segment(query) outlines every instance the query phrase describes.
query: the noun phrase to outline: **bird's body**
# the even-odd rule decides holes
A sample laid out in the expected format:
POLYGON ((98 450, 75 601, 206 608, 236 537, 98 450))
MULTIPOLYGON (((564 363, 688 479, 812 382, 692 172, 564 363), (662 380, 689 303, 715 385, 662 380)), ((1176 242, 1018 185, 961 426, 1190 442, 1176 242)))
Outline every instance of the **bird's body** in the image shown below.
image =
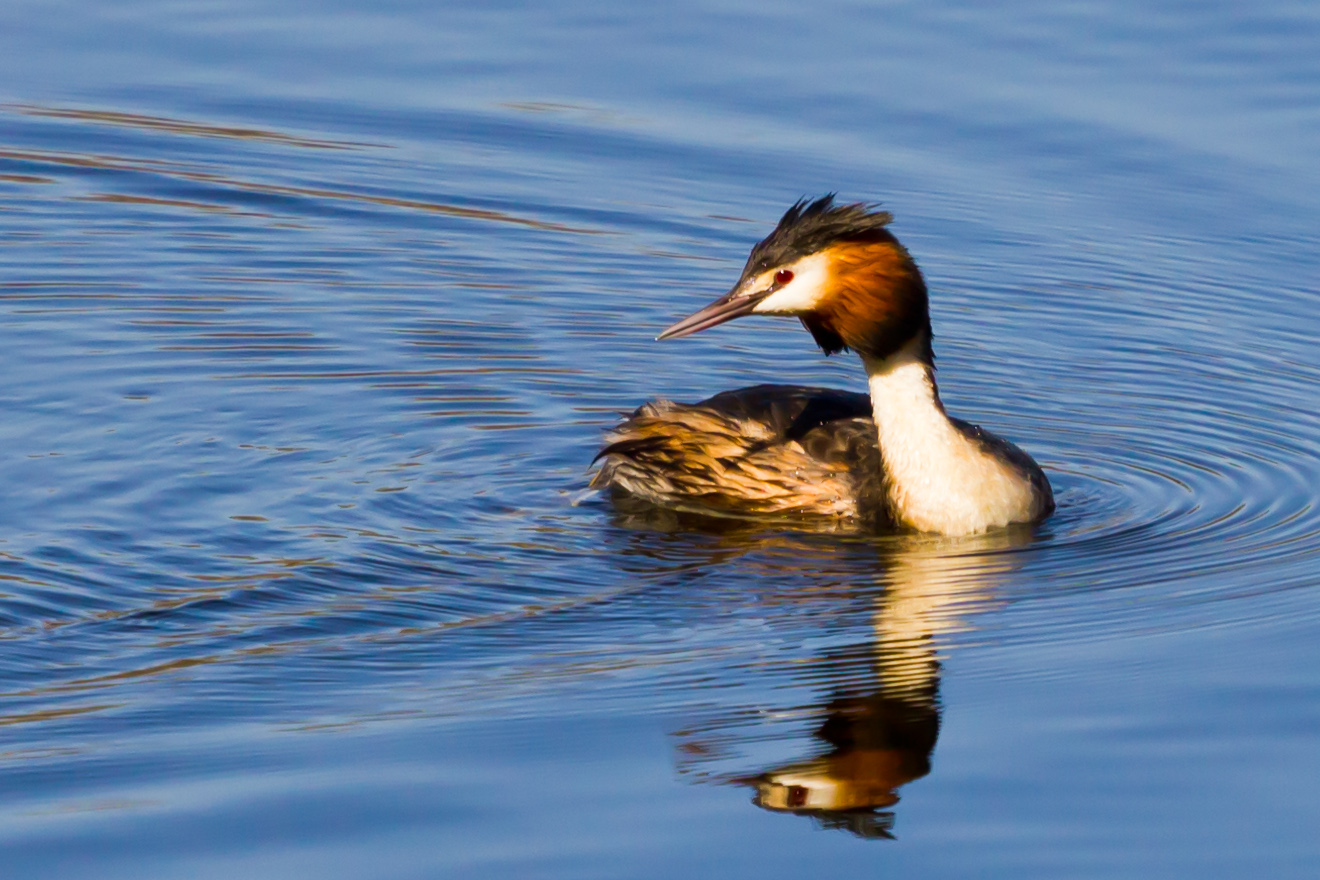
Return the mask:
POLYGON ((876 432, 867 395, 804 386, 762 385, 722 393, 694 405, 659 401, 644 404, 608 438, 613 441, 602 450, 604 463, 594 482, 657 504, 690 512, 732 515, 808 515, 885 520, 876 432))
POLYGON ((849 347, 861 355, 870 390, 869 395, 800 386, 764 385, 721 393, 699 404, 647 403, 611 432, 592 485, 678 510, 733 516, 791 515, 847 519, 868 525, 958 535, 1046 518, 1054 507, 1049 481, 1030 457, 1008 441, 946 414, 936 387, 925 284, 915 263, 885 227, 890 218, 863 205, 834 206, 829 196, 811 203, 799 202, 752 252, 738 285, 726 296, 670 328, 660 338, 686 335, 749 313, 796 315, 828 355, 849 347))

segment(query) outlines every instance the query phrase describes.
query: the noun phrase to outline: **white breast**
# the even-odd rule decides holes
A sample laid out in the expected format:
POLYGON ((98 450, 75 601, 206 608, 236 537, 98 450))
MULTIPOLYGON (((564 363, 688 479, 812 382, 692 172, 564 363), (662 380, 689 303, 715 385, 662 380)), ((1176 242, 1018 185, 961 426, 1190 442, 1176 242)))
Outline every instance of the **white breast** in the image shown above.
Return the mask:
POLYGON ((919 530, 949 535, 972 534, 1016 522, 1030 522, 1040 515, 1041 502, 1033 485, 1017 468, 987 452, 981 444, 963 434, 950 420, 940 404, 930 368, 917 354, 921 349, 915 341, 896 354, 881 361, 865 359, 880 448, 887 476, 891 501, 904 524, 919 530))

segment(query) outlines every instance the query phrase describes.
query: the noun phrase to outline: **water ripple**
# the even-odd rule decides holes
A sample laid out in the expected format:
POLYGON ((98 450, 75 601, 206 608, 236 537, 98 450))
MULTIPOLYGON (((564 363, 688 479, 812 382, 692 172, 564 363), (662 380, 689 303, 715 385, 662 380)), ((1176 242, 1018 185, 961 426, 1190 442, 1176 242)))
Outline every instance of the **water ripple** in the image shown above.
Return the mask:
MULTIPOLYGON (((981 231, 953 196, 934 198, 959 234, 942 239, 920 224, 910 239, 932 279, 942 388, 953 411, 1010 436, 1041 458, 1056 484, 1060 510, 1039 532, 997 546, 756 525, 723 526, 613 508, 584 494, 587 462, 614 415, 653 395, 690 399, 768 379, 858 387, 856 364, 819 358, 791 324, 739 325, 680 348, 654 345, 654 330, 728 285, 766 212, 685 202, 678 208, 528 191, 517 177, 474 169, 458 144, 437 159, 402 161, 400 145, 98 109, 0 107, 14 124, 0 147, 0 231, 5 237, 0 303, 15 331, 6 350, 9 459, 0 466, 12 497, 0 553, 0 626, 9 723, 47 723, 93 713, 158 712, 153 682, 211 681, 222 698, 273 663, 285 697, 322 680, 365 689, 371 676, 407 678, 415 668, 444 669, 444 695, 428 691, 430 710, 495 699, 515 713, 554 712, 552 704, 516 698, 586 678, 621 704, 679 705, 710 688, 729 691, 704 731, 749 725, 751 740, 777 738, 761 721, 800 724, 814 704, 803 691, 865 691, 878 663, 900 681, 950 647, 986 639, 1049 643, 1200 625, 1209 604, 1222 622, 1298 613, 1260 597, 1314 584, 1320 537, 1316 424, 1309 391, 1320 377, 1309 337, 1295 328, 1311 309, 1311 293, 1281 280, 1266 312, 1245 269, 1231 260, 1167 256, 1207 242, 1137 234, 1123 240, 987 235, 965 256, 963 233, 981 231), (446 187, 472 172, 493 191, 446 187), (876 636, 876 619, 906 621, 907 629, 876 636)), ((561 108, 514 102, 463 130, 505 132, 514 113, 525 146, 565 138, 561 108)), ((582 139, 621 137, 615 119, 574 112, 582 139)))

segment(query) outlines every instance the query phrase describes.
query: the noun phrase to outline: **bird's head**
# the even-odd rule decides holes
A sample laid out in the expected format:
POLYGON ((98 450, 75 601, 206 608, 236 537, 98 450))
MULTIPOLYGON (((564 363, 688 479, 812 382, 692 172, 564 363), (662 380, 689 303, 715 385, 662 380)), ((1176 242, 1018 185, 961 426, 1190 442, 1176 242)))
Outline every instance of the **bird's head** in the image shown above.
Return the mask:
POLYGON ((893 216, 865 203, 836 205, 831 194, 813 201, 802 200, 790 207, 770 234, 753 247, 738 283, 724 296, 665 330, 657 339, 680 338, 748 314, 789 315, 798 317, 827 355, 848 349, 873 357, 885 358, 924 331, 929 339, 929 319, 926 286, 919 270, 907 251, 886 228, 893 216))

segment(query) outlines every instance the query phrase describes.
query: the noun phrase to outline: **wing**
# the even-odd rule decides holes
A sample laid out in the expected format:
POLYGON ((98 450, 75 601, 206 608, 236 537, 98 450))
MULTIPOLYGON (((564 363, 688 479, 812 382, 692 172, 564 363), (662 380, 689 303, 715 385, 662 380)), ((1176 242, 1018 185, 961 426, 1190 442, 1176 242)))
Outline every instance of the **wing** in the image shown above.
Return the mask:
POLYGON ((596 457, 604 460, 591 486, 615 490, 658 504, 687 510, 734 515, 802 513, 861 518, 872 514, 871 496, 884 498, 876 432, 867 395, 801 386, 762 385, 722 393, 694 405, 659 401, 644 405, 607 436, 609 442, 596 457))

